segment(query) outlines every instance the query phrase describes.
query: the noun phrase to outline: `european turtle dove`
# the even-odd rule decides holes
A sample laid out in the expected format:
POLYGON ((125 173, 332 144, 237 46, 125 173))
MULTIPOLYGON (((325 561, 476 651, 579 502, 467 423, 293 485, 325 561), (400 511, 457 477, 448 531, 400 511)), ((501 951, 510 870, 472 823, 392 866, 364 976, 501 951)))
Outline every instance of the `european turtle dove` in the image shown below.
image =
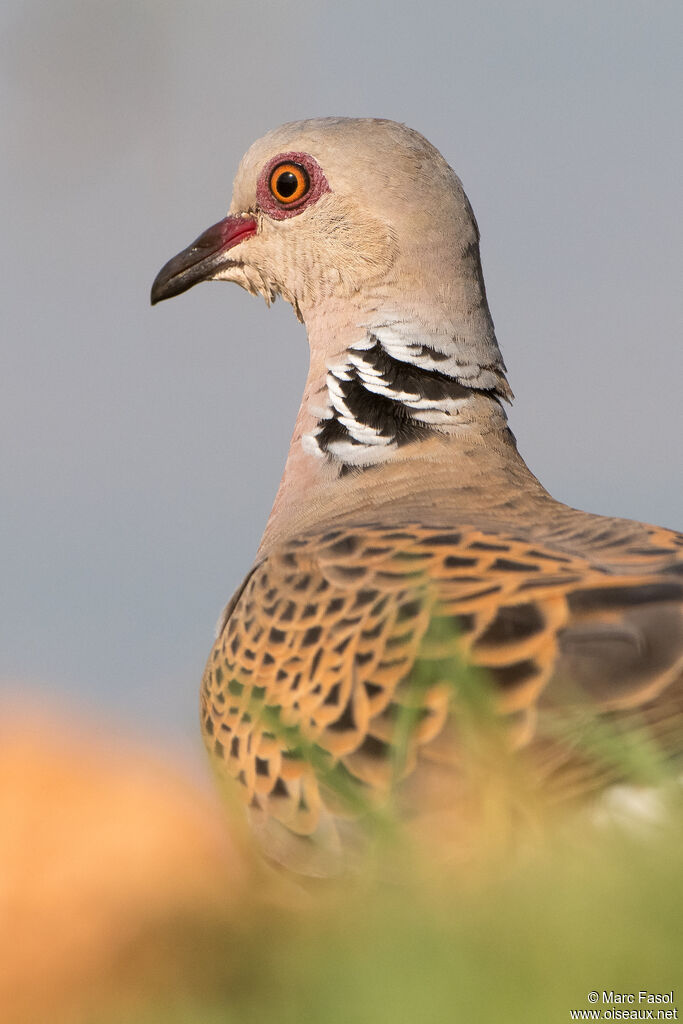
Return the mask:
POLYGON ((414 702, 419 679, 419 712, 409 740, 401 785, 423 807, 459 771, 457 717, 452 696, 456 657, 484 671, 511 745, 536 759, 538 777, 548 789, 595 787, 601 773, 585 756, 547 731, 545 714, 584 705, 606 722, 635 716, 650 726, 665 749, 679 750, 683 714, 683 536, 669 530, 580 512, 552 499, 520 457, 502 404, 511 397, 486 298, 476 221, 459 180, 439 152, 418 133, 389 120, 329 118, 286 124, 251 146, 237 172, 230 214, 163 267, 153 284, 152 302, 178 294, 205 279, 233 281, 270 302, 280 294, 308 328, 310 367, 284 473, 254 566, 226 609, 205 671, 201 699, 203 735, 219 766, 242 784, 257 833, 271 857, 311 875, 343 867, 348 824, 307 758, 287 738, 287 728, 371 791, 385 788, 392 773, 392 743, 401 706, 414 702))

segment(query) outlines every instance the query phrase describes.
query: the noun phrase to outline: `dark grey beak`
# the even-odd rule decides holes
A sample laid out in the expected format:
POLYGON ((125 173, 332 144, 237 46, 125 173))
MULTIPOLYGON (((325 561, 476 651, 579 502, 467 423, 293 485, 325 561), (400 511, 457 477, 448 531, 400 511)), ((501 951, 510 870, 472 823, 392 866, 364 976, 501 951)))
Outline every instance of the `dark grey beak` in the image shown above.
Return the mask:
POLYGON ((241 216, 228 216, 206 230, 189 246, 166 263, 155 278, 151 291, 151 300, 152 306, 160 301, 177 295, 187 290, 197 283, 211 278, 226 261, 225 253, 257 232, 257 223, 253 218, 241 216))

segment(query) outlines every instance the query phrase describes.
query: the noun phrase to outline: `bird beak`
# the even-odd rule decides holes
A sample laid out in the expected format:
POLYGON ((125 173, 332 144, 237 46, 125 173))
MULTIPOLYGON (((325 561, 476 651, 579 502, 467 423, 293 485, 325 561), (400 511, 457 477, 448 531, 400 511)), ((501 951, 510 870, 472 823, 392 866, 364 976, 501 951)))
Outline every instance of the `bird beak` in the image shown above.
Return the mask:
POLYGON ((189 246, 166 263, 155 278, 151 291, 151 305, 186 291, 198 282, 210 279, 227 263, 226 253, 231 249, 257 232, 257 221, 247 216, 228 216, 206 230, 189 246))

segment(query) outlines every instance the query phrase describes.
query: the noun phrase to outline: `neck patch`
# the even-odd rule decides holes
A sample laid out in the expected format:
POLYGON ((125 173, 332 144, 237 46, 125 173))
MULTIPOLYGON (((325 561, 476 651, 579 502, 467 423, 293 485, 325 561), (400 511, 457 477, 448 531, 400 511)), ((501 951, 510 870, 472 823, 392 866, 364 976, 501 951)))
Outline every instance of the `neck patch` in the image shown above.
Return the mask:
POLYGON ((347 349, 343 363, 329 367, 326 379, 328 403, 315 430, 302 439, 308 454, 329 458, 346 466, 369 466, 385 460, 401 446, 448 428, 459 410, 476 389, 498 394, 489 368, 475 368, 457 363, 454 355, 421 342, 416 343, 400 336, 392 326, 370 330, 364 339, 347 349), (478 380, 486 375, 486 385, 478 380))

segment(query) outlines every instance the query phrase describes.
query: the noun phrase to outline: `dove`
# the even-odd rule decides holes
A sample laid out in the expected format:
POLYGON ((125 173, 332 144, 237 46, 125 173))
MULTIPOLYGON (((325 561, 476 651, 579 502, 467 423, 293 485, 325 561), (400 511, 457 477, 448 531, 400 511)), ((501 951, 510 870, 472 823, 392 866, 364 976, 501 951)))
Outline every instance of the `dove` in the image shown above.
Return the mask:
POLYGON ((507 748, 531 764, 539 789, 558 795, 593 792, 615 775, 548 724, 584 711, 603 723, 642 723, 668 752, 679 753, 683 704, 683 535, 664 528, 585 513, 552 499, 521 458, 505 412, 512 396, 490 312, 481 267, 478 224, 460 181, 444 158, 420 133, 383 119, 324 118, 286 124, 253 143, 238 167, 229 214, 161 268, 152 288, 152 303, 180 294, 202 280, 232 281, 270 303, 280 295, 306 326, 311 363, 280 485, 252 568, 222 616, 200 689, 203 738, 221 774, 238 781, 257 837, 269 858, 306 875, 344 871, 356 839, 351 815, 328 785, 330 766, 371 797, 398 786, 406 816, 434 824, 456 799, 467 753, 460 720, 463 704, 460 666, 469 666, 488 695, 507 748), (412 716, 398 770, 396 731, 406 712, 412 716))

